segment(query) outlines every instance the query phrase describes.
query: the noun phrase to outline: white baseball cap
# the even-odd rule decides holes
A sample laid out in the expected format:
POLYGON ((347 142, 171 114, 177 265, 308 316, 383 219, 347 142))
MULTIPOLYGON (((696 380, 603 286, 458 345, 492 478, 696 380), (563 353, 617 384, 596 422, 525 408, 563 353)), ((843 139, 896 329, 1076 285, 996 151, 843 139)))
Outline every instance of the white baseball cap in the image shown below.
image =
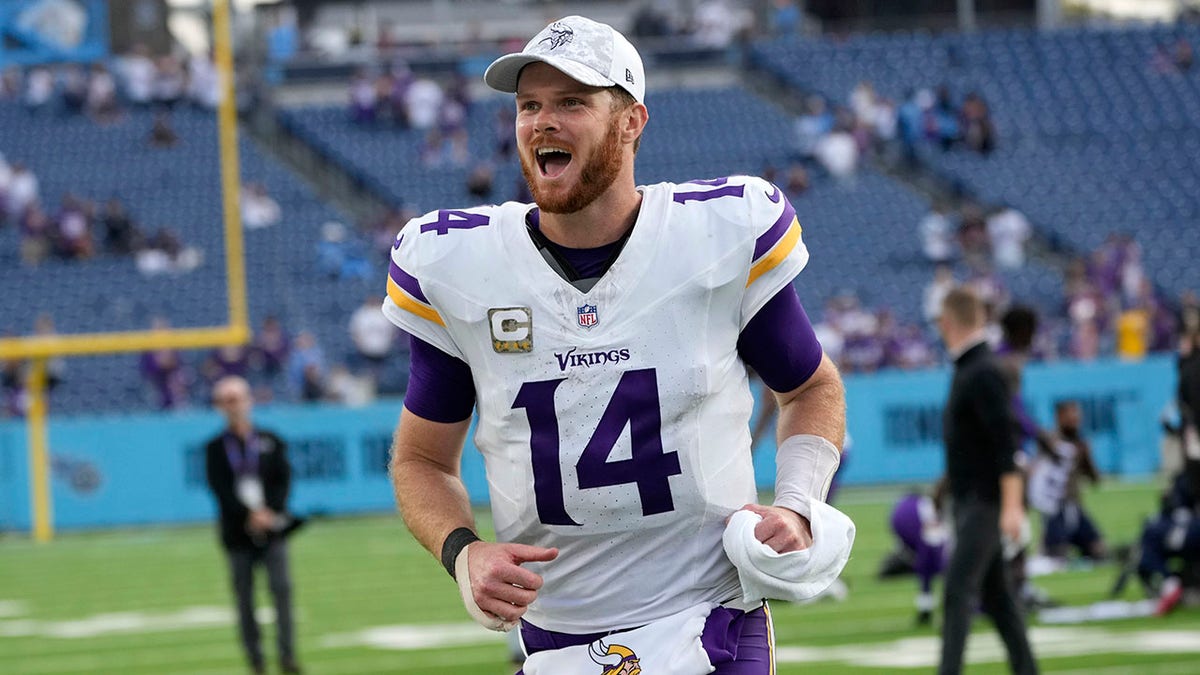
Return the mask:
POLYGON ((643 63, 636 49, 622 34, 610 26, 581 16, 569 16, 550 24, 528 42, 522 52, 501 56, 487 68, 483 78, 489 86, 501 92, 516 93, 521 68, 533 62, 547 63, 582 84, 597 87, 617 86, 626 90, 639 102, 644 102, 645 80, 643 63))

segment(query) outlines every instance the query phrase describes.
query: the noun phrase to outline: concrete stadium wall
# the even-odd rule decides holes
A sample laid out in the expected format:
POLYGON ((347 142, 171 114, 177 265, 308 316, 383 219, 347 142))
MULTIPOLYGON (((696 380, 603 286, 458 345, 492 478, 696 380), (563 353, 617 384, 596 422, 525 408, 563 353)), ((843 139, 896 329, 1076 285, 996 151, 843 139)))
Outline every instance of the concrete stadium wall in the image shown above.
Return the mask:
MULTIPOLYGON (((204 481, 203 442, 221 429, 221 420, 213 412, 196 412, 54 419, 50 428, 54 523, 64 529, 212 520, 215 509, 204 481)), ((391 433, 401 407, 397 400, 354 409, 325 406, 262 406, 256 415, 261 425, 279 432, 289 443, 294 472, 293 509, 298 512, 354 513, 387 511, 395 508, 386 469, 391 433)), ((1054 402, 1062 398, 1080 399, 1099 466, 1106 474, 1145 475, 1159 468, 1159 413, 1175 391, 1174 359, 1156 357, 1139 363, 1055 364, 1030 366, 1025 379, 1025 399, 1038 422, 1050 424, 1054 402)), ((838 478, 842 484, 929 482, 943 470, 940 412, 949 379, 946 370, 847 377, 847 393, 852 446, 838 478)), ((27 530, 31 523, 25 426, 19 421, 0 422, 0 530, 27 530)), ((465 453, 464 476, 474 501, 486 504, 487 494, 482 458, 472 445, 465 453)), ((774 457, 765 441, 755 452, 756 475, 762 488, 773 486, 774 457)))

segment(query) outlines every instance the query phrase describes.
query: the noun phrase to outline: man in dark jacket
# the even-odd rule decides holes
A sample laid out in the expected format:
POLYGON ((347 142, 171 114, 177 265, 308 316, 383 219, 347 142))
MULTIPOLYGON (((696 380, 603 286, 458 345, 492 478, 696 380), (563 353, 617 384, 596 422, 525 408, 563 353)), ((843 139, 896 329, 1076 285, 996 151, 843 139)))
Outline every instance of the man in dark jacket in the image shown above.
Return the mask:
POLYGON ((265 673, 264 659, 259 640, 260 631, 254 613, 254 568, 261 563, 266 568, 276 611, 277 641, 281 666, 283 673, 300 673, 294 653, 290 579, 285 535, 297 523, 287 513, 287 501, 290 484, 290 472, 285 443, 275 434, 255 427, 251 421, 252 399, 248 383, 242 377, 230 376, 215 382, 213 393, 214 404, 226 417, 227 427, 206 445, 207 480, 218 504, 221 539, 229 562, 232 585, 236 595, 241 640, 253 673, 265 673))
POLYGON ((1022 479, 1014 463, 1015 444, 1010 390, 984 337, 985 313, 983 303, 972 291, 956 287, 945 296, 937 325, 954 364, 953 378, 944 413, 944 435, 948 485, 952 500, 955 546, 945 575, 943 641, 939 674, 961 673, 966 641, 977 597, 1005 643, 1012 672, 1024 675, 1038 671, 1027 637, 1024 622, 1004 559, 1001 533, 1011 541, 1019 541, 1025 517, 1022 496, 1022 479))

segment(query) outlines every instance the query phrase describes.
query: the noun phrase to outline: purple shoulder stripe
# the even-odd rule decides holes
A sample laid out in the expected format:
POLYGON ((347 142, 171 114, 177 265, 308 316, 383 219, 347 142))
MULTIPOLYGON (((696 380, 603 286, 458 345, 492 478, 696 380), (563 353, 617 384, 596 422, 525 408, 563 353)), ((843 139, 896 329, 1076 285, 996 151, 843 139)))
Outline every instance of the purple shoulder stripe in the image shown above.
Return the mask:
POLYGON ((398 286, 415 299, 426 304, 430 303, 424 294, 417 279, 400 268, 394 261, 390 261, 389 266, 389 276, 398 286))
POLYGON ((753 260, 757 260, 773 248, 776 243, 786 234, 796 216, 794 208, 786 198, 783 199, 784 208, 782 213, 776 222, 765 232, 756 239, 753 260))

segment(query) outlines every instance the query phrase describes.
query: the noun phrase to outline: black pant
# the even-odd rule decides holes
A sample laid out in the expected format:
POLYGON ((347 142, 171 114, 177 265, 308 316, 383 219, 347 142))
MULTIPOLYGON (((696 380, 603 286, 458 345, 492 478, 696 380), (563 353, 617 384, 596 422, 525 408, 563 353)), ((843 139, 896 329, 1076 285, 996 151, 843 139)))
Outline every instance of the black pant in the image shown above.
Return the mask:
POLYGON ((983 610, 992 620, 1006 647, 1011 671, 1023 675, 1031 675, 1039 672, 1026 635, 1024 622, 1004 559, 999 527, 999 505, 972 500, 954 503, 956 542, 944 581, 944 615, 942 652, 939 673, 945 675, 961 673, 966 642, 977 597, 983 610))
POLYGON ((282 539, 276 539, 264 548, 240 548, 227 550, 231 575, 231 581, 236 597, 241 641, 248 660, 253 667, 261 667, 264 662, 260 641, 260 631, 255 615, 254 568, 261 563, 267 570, 269 589, 273 597, 276 617, 276 637, 279 656, 281 664, 295 664, 291 601, 291 586, 286 545, 282 539))

